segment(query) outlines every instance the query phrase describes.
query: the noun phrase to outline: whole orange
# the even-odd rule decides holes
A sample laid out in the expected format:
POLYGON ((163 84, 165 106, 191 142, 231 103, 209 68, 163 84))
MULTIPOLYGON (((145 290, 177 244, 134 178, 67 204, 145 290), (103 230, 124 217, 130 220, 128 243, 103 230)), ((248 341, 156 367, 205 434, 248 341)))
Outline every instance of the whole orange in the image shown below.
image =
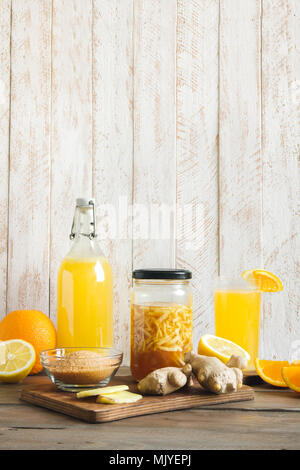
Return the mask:
POLYGON ((36 361, 30 373, 30 376, 36 374, 42 370, 42 366, 40 362, 39 354, 41 350, 56 348, 56 330, 50 318, 43 313, 37 310, 17 310, 6 315, 0 323, 0 340, 21 339, 31 343, 35 349, 36 355, 36 361))

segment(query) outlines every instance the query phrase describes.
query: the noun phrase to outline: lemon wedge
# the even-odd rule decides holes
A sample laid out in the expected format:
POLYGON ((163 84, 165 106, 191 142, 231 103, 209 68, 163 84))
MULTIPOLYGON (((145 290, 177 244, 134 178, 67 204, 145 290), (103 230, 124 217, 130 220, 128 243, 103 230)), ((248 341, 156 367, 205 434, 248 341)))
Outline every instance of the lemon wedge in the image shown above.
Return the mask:
POLYGON ((283 286, 281 280, 274 274, 268 271, 260 269, 250 269, 242 273, 242 278, 252 285, 256 286, 260 291, 265 292, 278 292, 283 290, 283 286))
POLYGON ((30 372, 35 362, 36 357, 34 347, 29 343, 20 339, 14 339, 1 342, 0 345, 0 381, 14 383, 24 379, 30 372))
POLYGON ((229 360, 232 355, 240 356, 244 358, 249 362, 250 356, 247 351, 242 348, 238 345, 231 341, 223 338, 208 334, 201 336, 198 346, 198 354, 203 355, 216 357, 226 364, 229 360))

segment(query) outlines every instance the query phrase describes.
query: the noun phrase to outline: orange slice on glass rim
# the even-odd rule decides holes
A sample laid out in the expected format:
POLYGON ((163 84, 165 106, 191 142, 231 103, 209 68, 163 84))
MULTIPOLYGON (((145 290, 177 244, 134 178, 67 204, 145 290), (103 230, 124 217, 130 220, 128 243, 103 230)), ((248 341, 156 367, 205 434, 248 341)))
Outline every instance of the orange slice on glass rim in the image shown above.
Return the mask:
POLYGON ((274 274, 266 270, 260 269, 250 269, 242 273, 242 278, 248 282, 252 285, 256 286, 260 291, 265 292, 278 292, 283 290, 283 286, 281 280, 274 274))
POLYGON ((291 366, 282 368, 282 377, 286 385, 287 386, 291 389, 299 393, 300 393, 300 366, 298 365, 294 365, 296 366, 291 365, 291 366))
POLYGON ((259 376, 266 382, 272 385, 280 387, 288 387, 282 376, 282 369, 290 366, 289 361, 281 361, 263 360, 256 357, 255 364, 256 370, 259 376))

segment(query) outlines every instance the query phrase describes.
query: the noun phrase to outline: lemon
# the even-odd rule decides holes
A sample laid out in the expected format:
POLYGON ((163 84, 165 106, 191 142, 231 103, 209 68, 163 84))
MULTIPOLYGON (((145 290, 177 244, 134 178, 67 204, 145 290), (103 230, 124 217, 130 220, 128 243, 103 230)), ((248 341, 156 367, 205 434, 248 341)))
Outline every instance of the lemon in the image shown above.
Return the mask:
POLYGON ((247 351, 242 348, 238 345, 233 342, 223 338, 208 334, 201 336, 198 346, 198 354, 203 355, 216 357, 226 364, 229 360, 232 355, 235 355, 243 357, 248 361, 250 360, 250 356, 247 351))
POLYGON ((26 377, 30 372, 35 362, 36 357, 34 347, 29 343, 20 339, 12 339, 0 343, 0 381, 14 383, 18 382, 26 377))
POLYGON ((274 274, 266 270, 260 269, 250 269, 242 273, 242 278, 252 285, 256 286, 260 291, 265 292, 278 292, 283 290, 283 286, 281 280, 274 274))

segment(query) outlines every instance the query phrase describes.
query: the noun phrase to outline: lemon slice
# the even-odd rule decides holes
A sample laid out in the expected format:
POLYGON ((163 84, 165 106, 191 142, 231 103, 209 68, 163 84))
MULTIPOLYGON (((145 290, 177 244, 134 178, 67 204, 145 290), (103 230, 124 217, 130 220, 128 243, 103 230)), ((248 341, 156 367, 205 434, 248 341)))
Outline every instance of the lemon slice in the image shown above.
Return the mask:
POLYGON ((18 382, 26 377, 30 372, 35 362, 36 357, 34 347, 29 343, 20 339, 14 339, 12 340, 8 340, 0 343, 0 381, 13 383, 18 382))
POLYGON ((283 286, 281 280, 274 274, 268 271, 260 269, 253 269, 242 272, 242 278, 252 285, 256 286, 260 291, 265 292, 278 292, 283 290, 283 286))
POLYGON ((238 345, 231 341, 223 338, 208 334, 201 336, 198 346, 198 354, 203 355, 216 357, 226 364, 229 360, 232 355, 240 356, 244 358, 249 362, 250 356, 247 351, 242 348, 238 345))

